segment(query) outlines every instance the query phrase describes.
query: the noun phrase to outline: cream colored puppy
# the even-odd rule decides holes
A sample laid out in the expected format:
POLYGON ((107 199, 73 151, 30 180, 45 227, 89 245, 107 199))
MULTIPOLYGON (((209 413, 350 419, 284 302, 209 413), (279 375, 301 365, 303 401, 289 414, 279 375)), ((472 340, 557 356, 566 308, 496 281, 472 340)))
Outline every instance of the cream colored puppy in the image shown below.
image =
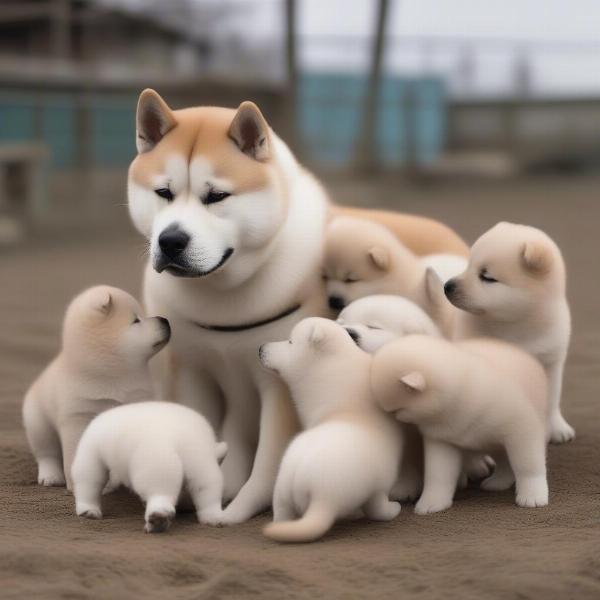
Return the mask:
POLYGON ((418 426, 424 438, 425 460, 424 489, 414 511, 421 514, 440 511, 451 507, 463 460, 462 450, 491 454, 496 462, 496 470, 481 486, 489 491, 509 489, 516 480, 516 503, 528 507, 545 506, 548 502, 548 488, 546 476, 546 406, 547 386, 544 372, 540 364, 530 355, 514 346, 493 339, 477 339, 454 343, 438 338, 416 335, 402 338, 381 348, 373 358, 371 377, 372 389, 377 402, 384 410, 395 413, 397 420, 418 426))
MULTIPOLYGON (((429 316, 418 306, 409 300, 400 296, 382 295, 375 295, 358 299, 343 309, 337 320, 347 331, 361 349, 373 355, 381 346, 398 338, 413 334, 420 334, 441 337, 441 332, 429 316)), ((396 500, 416 499, 422 488, 422 442, 420 434, 411 425, 403 425, 404 449, 399 479, 391 495, 396 500)), ((468 478, 477 481, 488 476, 493 463, 490 458, 467 452, 465 456, 464 474, 461 479, 461 486, 466 487, 468 478)))
POLYGON ((555 443, 563 443, 574 438, 575 432, 562 415, 560 406, 564 365, 566 360, 571 330, 570 312, 566 296, 566 269, 560 250, 548 235, 536 228, 501 222, 480 237, 473 245, 467 270, 446 283, 445 292, 449 300, 460 309, 456 318, 456 338, 487 336, 503 339, 517 345, 535 356, 542 364, 547 374, 549 386, 549 420, 550 440, 555 443))
POLYGON ((341 311, 336 322, 344 327, 360 348, 371 354, 375 353, 383 345, 397 338, 412 334, 432 335, 437 337, 441 336, 440 330, 426 312, 413 302, 401 296, 379 294, 360 298, 352 302, 341 311))
POLYGON ((78 442, 85 428, 97 414, 117 405, 152 398, 153 393, 148 366, 149 359, 165 346, 171 334, 168 321, 160 317, 144 318, 142 310, 134 298, 122 290, 107 286, 97 286, 84 291, 71 302, 64 320, 61 352, 31 386, 25 397, 23 409, 24 425, 29 443, 38 465, 38 484, 49 486, 66 485, 71 490, 70 468, 78 442))
POLYGON ((205 418, 192 409, 174 403, 153 401, 118 407, 105 412, 94 419, 84 433, 79 444, 72 469, 77 515, 95 519, 101 518, 101 492, 107 481, 113 486, 125 485, 139 495, 146 504, 145 517, 145 531, 149 533, 163 532, 168 528, 175 514, 175 506, 185 483, 197 512, 198 521, 207 524, 218 524, 222 514, 223 477, 218 462, 226 455, 225 442, 217 443, 212 429, 205 418))
POLYGON ((357 218, 344 216, 335 218, 327 227, 323 265, 323 276, 325 280, 330 308, 338 311, 359 298, 379 294, 390 294, 404 296, 416 303, 427 312, 445 334, 451 333, 454 310, 443 294, 443 285, 434 268, 428 267, 408 249, 384 226, 357 218))
POLYGON ((401 505, 388 499, 397 477, 401 442, 396 424, 377 407, 371 396, 369 379, 371 356, 359 349, 343 328, 331 321, 319 318, 307 318, 294 327, 289 340, 265 344, 261 347, 260 357, 264 366, 276 372, 288 384, 304 430, 292 441, 283 458, 276 481, 273 503, 274 522, 264 529, 266 537, 285 542, 306 542, 318 539, 328 531, 336 519, 347 517, 362 507, 368 519, 391 520, 399 514, 401 505))

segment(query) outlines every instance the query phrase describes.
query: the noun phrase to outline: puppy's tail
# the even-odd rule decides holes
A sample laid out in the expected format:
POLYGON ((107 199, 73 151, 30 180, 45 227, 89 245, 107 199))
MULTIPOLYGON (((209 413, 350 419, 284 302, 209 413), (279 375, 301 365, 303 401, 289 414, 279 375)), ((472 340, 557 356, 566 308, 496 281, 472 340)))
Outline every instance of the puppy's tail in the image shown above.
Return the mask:
POLYGON ((324 535, 331 527, 335 519, 335 515, 331 508, 319 503, 311 503, 308 508, 303 517, 297 520, 276 522, 271 523, 264 528, 263 532, 265 536, 276 541, 296 543, 315 541, 324 535))

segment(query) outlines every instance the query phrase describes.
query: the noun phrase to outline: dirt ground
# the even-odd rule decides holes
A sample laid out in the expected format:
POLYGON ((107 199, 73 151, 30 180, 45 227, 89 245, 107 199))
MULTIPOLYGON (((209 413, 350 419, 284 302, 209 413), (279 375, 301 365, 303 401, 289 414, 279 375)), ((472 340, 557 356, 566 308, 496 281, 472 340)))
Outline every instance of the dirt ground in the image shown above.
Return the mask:
POLYGON ((377 598, 392 597, 411 598, 600 598, 600 434, 598 396, 600 389, 600 322, 597 311, 600 288, 599 268, 600 178, 564 179, 549 178, 491 184, 463 182, 406 189, 392 180, 373 182, 335 181, 333 187, 337 200, 362 205, 387 205, 440 218, 458 229, 470 241, 500 219, 534 224, 547 230, 563 247, 570 273, 569 291, 574 319, 574 336, 566 374, 564 402, 566 416, 577 429, 577 440, 565 446, 549 448, 550 507, 533 510, 516 508, 512 492, 490 494, 471 489, 460 493, 452 510, 433 516, 417 517, 408 504, 394 522, 383 524, 356 522, 338 525, 323 541, 305 546, 279 546, 261 536, 266 515, 238 527, 217 530, 197 525, 192 514, 179 515, 168 535, 144 535, 141 503, 123 491, 104 498, 105 519, 94 523, 75 517, 72 497, 62 489, 37 487, 35 464, 27 449, 20 418, 21 398, 26 387, 57 349, 62 315, 66 302, 83 287, 96 283, 110 283, 138 293, 145 246, 138 237, 106 230, 84 239, 41 239, 0 255, 0 598, 176 598, 377 598))

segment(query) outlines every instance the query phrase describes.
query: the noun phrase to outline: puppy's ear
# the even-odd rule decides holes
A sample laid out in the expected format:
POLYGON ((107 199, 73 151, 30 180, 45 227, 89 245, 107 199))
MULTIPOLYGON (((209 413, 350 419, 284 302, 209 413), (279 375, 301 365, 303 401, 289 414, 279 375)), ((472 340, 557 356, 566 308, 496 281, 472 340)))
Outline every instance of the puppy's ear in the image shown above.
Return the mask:
POLYGON ((138 101, 136 117, 136 146, 139 154, 144 153, 153 149, 168 132, 176 126, 177 122, 171 110, 166 103, 157 92, 151 89, 145 89, 141 94, 138 101))
POLYGON ((400 378, 400 383, 408 388, 413 391, 419 392, 423 392, 426 387, 426 383, 424 375, 420 372, 414 371, 400 378))
POLYGON ((384 247, 378 246, 374 246, 368 250, 368 255, 370 259, 376 267, 383 271, 387 271, 389 269, 390 257, 388 251, 384 247))
POLYGON ((322 345, 326 337, 326 333, 323 327, 319 324, 315 324, 312 329, 309 335, 309 343, 314 346, 317 347, 322 345))
POLYGON ((423 283, 425 298, 426 302, 431 306, 437 308, 444 305, 447 301, 445 296, 443 283, 433 268, 428 267, 425 272, 423 283))
POLYGON ((258 161, 267 161, 271 156, 271 154, 268 124, 259 109, 253 102, 245 101, 240 105, 228 131, 228 135, 243 153, 258 161))
POLYGON ((102 299, 98 305, 97 308, 100 313, 105 316, 108 316, 112 310, 113 306, 113 299, 111 294, 107 293, 102 299))
POLYGON ((546 275, 552 269, 553 256, 550 248, 542 242, 536 241, 525 242, 521 252, 521 257, 524 268, 533 275, 538 276, 546 275))

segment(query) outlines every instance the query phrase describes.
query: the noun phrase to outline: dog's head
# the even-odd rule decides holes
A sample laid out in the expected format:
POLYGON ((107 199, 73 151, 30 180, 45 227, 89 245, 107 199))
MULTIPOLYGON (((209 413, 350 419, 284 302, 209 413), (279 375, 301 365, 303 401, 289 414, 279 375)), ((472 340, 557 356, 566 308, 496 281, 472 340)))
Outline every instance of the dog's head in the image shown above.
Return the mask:
POLYGON ((197 277, 226 272, 231 281, 239 282, 251 276, 260 263, 260 251, 268 246, 283 222, 287 212, 285 188, 282 176, 284 159, 282 144, 271 130, 257 106, 250 102, 243 102, 237 110, 212 107, 201 107, 174 111, 170 109, 162 98, 153 90, 146 90, 140 95, 137 111, 137 155, 130 167, 128 189, 130 215, 135 226, 149 240, 152 265, 155 271, 183 277, 197 277))
POLYGON ((356 299, 375 294, 397 293, 404 277, 411 282, 414 275, 414 259, 389 230, 382 226, 362 219, 344 216, 335 218, 327 228, 323 266, 323 275, 326 285, 330 308, 337 312, 356 299))
POLYGON ((444 290, 447 297, 457 308, 491 319, 508 322, 518 320, 564 292, 565 280, 565 269, 561 254, 557 246, 545 233, 532 227, 501 222, 480 237, 472 247, 468 267, 464 273, 446 282, 444 290))
POLYGON ((384 295, 375 295, 359 299, 351 303, 339 314, 337 322, 345 328, 360 348, 371 354, 375 352, 382 346, 399 337, 414 334, 441 336, 440 331, 430 317, 419 306, 407 299, 400 296, 384 295))
POLYGON ((67 310, 63 330, 63 341, 64 349, 72 360, 85 369, 106 371, 107 377, 116 370, 121 372, 128 369, 136 369, 146 364, 148 360, 166 345, 169 340, 171 331, 168 321, 161 317, 145 318, 141 307, 133 297, 122 290, 107 286, 96 286, 83 292, 74 299, 67 310))
POLYGON ((425 418, 433 416, 440 410, 446 397, 452 394, 458 379, 456 372, 456 349, 448 342, 440 338, 420 335, 409 335, 385 345, 375 353, 371 367, 371 386, 375 400, 384 411, 394 413, 398 420, 409 423, 417 423, 425 418))
POLYGON ((329 357, 334 357, 338 358, 345 353, 357 351, 354 342, 346 330, 333 321, 316 317, 312 317, 303 320, 294 327, 288 340, 263 344, 258 351, 261 362, 266 368, 279 374, 287 383, 291 383, 298 378, 303 378, 316 366, 323 366, 323 361, 329 357))

